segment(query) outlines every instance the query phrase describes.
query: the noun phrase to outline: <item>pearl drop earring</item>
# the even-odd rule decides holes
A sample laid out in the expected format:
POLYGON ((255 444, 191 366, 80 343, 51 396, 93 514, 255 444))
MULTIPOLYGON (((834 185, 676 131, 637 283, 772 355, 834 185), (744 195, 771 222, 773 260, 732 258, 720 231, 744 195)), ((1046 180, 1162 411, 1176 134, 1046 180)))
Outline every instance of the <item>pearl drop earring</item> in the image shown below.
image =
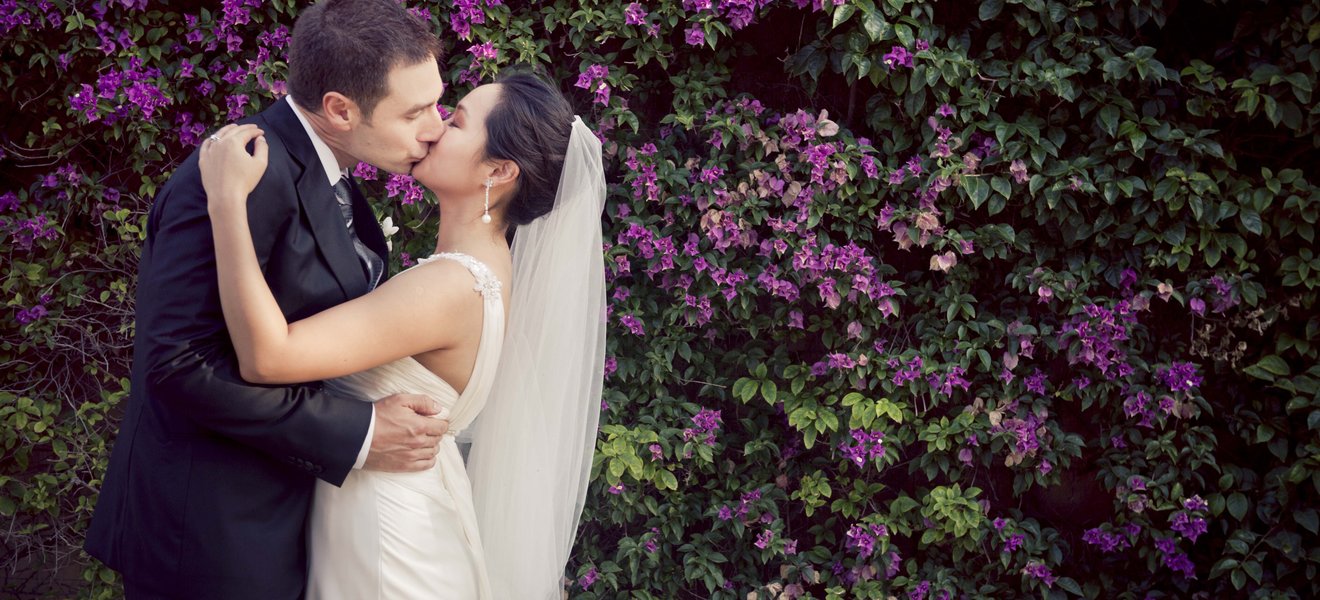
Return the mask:
POLYGON ((487 179, 485 183, 485 202, 484 213, 481 218, 481 221, 486 224, 490 223, 492 219, 489 213, 489 200, 490 190, 493 185, 493 179, 487 179))

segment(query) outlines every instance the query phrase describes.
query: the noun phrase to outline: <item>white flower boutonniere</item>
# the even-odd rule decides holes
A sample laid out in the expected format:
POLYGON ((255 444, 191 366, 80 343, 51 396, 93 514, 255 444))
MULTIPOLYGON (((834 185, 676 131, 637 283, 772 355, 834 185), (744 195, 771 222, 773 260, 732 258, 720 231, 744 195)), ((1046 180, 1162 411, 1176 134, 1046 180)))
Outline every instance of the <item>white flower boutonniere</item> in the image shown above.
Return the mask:
POLYGON ((392 217, 387 216, 380 224, 381 229, 386 241, 388 250, 392 251, 392 243, 391 236, 399 231, 399 228, 393 224, 392 217))

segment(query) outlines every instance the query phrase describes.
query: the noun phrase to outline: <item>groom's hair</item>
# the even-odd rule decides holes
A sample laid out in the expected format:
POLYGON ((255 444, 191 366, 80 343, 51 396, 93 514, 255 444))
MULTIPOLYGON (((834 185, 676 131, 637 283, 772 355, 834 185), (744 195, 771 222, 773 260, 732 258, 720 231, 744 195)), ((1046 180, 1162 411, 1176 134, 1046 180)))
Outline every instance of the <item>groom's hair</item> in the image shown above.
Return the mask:
POLYGON ((323 0, 302 11, 293 28, 289 58, 289 92, 300 107, 319 113, 324 94, 335 90, 356 102, 368 121, 379 101, 388 95, 388 75, 394 67, 415 65, 432 58, 438 62, 443 58, 440 42, 423 19, 408 12, 394 0, 323 0))

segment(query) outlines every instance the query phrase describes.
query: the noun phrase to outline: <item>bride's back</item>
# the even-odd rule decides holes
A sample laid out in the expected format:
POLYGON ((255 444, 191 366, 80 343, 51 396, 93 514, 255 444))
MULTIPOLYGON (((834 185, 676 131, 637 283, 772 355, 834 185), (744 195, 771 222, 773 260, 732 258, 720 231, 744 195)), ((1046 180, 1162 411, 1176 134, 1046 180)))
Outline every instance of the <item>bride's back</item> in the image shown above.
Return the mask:
POLYGON ((483 285, 478 277, 470 272, 464 261, 476 262, 477 269, 485 269, 500 285, 500 301, 503 320, 508 313, 510 296, 506 284, 511 278, 511 260, 507 246, 502 252, 498 249, 481 253, 481 257, 464 254, 438 254, 420 261, 416 268, 463 270, 466 275, 460 275, 459 280, 465 278, 473 284, 463 288, 464 292, 470 292, 470 297, 458 304, 461 317, 452 320, 456 327, 454 344, 417 354, 412 357, 426 369, 443 380, 460 395, 466 388, 472 375, 481 342, 483 317, 486 302, 476 288, 483 285), (448 260, 435 260, 439 258, 451 258, 448 260))

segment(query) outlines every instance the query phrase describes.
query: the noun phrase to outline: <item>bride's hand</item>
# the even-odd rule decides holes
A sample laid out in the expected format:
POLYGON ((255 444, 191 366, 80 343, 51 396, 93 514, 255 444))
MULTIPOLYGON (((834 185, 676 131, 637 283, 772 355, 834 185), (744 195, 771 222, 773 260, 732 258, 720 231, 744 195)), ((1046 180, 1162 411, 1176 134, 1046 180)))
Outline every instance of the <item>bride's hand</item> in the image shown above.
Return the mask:
POLYGON ((198 165, 208 200, 208 209, 213 212, 217 209, 242 208, 245 215, 246 198, 256 186, 267 168, 268 150, 263 131, 254 124, 236 125, 231 124, 224 127, 203 141, 198 165), (246 148, 249 143, 253 143, 253 151, 250 155, 246 148))

